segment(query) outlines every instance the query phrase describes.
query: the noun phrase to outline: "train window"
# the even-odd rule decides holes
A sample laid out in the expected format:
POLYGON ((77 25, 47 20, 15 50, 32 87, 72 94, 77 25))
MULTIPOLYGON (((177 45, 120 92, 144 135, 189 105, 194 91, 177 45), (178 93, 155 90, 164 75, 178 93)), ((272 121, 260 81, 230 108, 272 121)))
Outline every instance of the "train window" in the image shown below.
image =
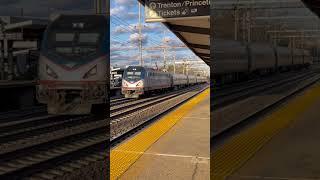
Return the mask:
POLYGON ((99 34, 97 33, 80 33, 79 36, 79 43, 97 43, 99 38, 99 34))
POLYGON ((141 73, 142 72, 133 72, 129 71, 128 70, 127 75, 139 75, 140 77, 141 73))
POLYGON ((74 40, 75 34, 71 33, 56 33, 56 34, 55 38, 56 42, 69 42, 74 40))
POLYGON ((130 80, 137 80, 141 79, 141 75, 142 73, 141 72, 133 71, 127 71, 125 75, 125 79, 130 80))
POLYGON ((70 47, 57 47, 56 50, 56 52, 63 54, 72 54, 72 48, 70 47))

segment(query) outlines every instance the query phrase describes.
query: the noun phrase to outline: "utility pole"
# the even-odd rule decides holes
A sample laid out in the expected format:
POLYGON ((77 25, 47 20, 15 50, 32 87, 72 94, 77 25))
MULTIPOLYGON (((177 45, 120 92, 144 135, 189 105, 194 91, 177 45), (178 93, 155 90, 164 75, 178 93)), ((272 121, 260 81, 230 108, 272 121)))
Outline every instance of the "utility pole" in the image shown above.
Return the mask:
POLYGON ((164 69, 167 70, 167 66, 166 68, 167 64, 166 55, 167 46, 167 43, 165 37, 165 35, 166 31, 164 30, 163 34, 164 40, 163 38, 164 44, 163 48, 164 46, 163 51, 163 57, 164 69))
POLYGON ((101 4, 102 4, 101 0, 94 0, 94 6, 96 15, 97 14, 101 14, 101 4))
MULTIPOLYGON (((176 64, 182 64, 182 68, 183 74, 187 75, 189 74, 189 70, 193 68, 190 68, 190 66, 194 67, 198 65, 202 65, 200 64, 204 62, 203 61, 198 59, 192 59, 192 58, 191 56, 189 60, 189 58, 185 59, 180 60, 182 61, 177 61, 176 64)), ((195 68, 198 69, 200 68, 195 68)))
POLYGON ((301 48, 304 49, 304 40, 305 40, 304 36, 304 32, 301 32, 301 48))
POLYGON ((234 24, 234 39, 237 40, 238 40, 238 36, 239 24, 239 11, 238 4, 240 0, 237 0, 237 2, 235 6, 234 13, 234 21, 235 19, 234 24))
POLYGON ((150 64, 151 68, 154 64, 153 63, 158 61, 161 57, 160 55, 151 55, 150 58, 151 59, 150 64))
POLYGON ((20 11, 20 16, 24 16, 24 8, 21 8, 20 11))
POLYGON ((251 15, 252 13, 250 8, 250 11, 248 11, 248 42, 251 43, 251 38, 252 34, 251 29, 252 22, 251 15))
POLYGON ((184 76, 185 74, 185 60, 183 58, 182 69, 184 76))
POLYGON ((167 67, 166 56, 166 46, 163 50, 163 58, 164 68, 166 71, 167 67))
MULTIPOLYGON (((251 43, 251 22, 252 24, 251 20, 252 22, 251 18, 251 14, 253 9, 252 10, 252 5, 251 3, 248 7, 247 11, 246 12, 247 28, 247 42, 250 43, 251 43)), ((253 0, 250 1, 253 2, 253 0)))
POLYGON ((242 39, 244 43, 246 40, 246 9, 243 9, 243 13, 241 14, 243 14, 242 21, 242 34, 243 38, 242 39))
POLYGON ((175 65, 176 61, 176 50, 174 48, 174 54, 173 65, 173 69, 175 75, 176 69, 175 65))
MULTIPOLYGON (((172 49, 174 49, 174 54, 175 52, 174 57, 175 58, 176 58, 175 55, 176 57, 176 52, 175 50, 181 48, 186 49, 184 48, 188 48, 184 45, 179 45, 173 46, 169 46, 164 43, 162 44, 164 45, 151 47, 142 48, 142 50, 151 51, 155 51, 159 50, 163 51, 163 61, 165 68, 167 65, 167 51, 168 53, 167 49, 170 48, 169 50, 172 49)), ((174 67, 175 69, 175 66, 174 67)))
POLYGON ((238 13, 238 8, 236 4, 234 12, 234 39, 237 40, 238 40, 238 18, 239 20, 238 13))
POLYGON ((139 31, 139 49, 140 61, 140 65, 143 66, 144 66, 143 64, 142 49, 142 33, 141 18, 141 6, 140 2, 138 2, 139 10, 138 9, 139 13, 139 23, 138 27, 139 31))
POLYGON ((189 75, 188 71, 189 69, 189 64, 186 64, 186 75, 189 75))

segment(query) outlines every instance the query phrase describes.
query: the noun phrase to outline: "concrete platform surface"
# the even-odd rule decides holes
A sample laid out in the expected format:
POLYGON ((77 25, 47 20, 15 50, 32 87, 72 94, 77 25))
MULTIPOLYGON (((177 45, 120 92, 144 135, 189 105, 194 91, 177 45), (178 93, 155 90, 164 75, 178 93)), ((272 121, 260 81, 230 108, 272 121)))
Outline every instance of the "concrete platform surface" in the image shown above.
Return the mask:
MULTIPOLYGON (((312 105, 307 108, 304 112, 297 116, 295 118, 289 126, 281 131, 276 135, 267 143, 250 159, 239 169, 230 176, 228 180, 263 180, 267 179, 272 180, 311 180, 320 179, 320 113, 319 109, 320 105, 320 96, 316 96, 312 105)), ((315 92, 319 94, 320 92, 315 92)))
POLYGON ((198 104, 171 129, 165 134, 145 152, 143 154, 119 179, 126 179, 131 180, 135 179, 148 180, 181 180, 210 180, 210 102, 210 98, 208 95, 203 101, 198 104))

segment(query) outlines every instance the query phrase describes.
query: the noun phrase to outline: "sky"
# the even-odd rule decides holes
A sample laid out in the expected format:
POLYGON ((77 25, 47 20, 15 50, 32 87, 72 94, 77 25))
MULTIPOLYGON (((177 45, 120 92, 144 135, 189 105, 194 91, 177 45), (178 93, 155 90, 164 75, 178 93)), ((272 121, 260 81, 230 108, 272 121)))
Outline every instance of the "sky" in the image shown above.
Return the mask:
MULTIPOLYGON (((138 24, 139 20, 138 15, 138 0, 111 0, 111 8, 110 12, 111 16, 111 30, 110 34, 111 40, 111 65, 115 66, 138 65, 140 61, 139 50, 139 43, 138 24)), ((143 48, 155 47, 163 45, 165 41, 170 46, 185 45, 161 23, 145 23, 144 14, 144 7, 142 6, 142 37, 143 48)), ((153 51, 148 51, 144 50, 143 55, 144 65, 154 67, 156 61, 158 65, 163 65, 163 50, 153 51)), ((177 61, 183 59, 190 58, 197 58, 188 48, 179 49, 176 49, 176 57, 177 61)), ((166 57, 168 60, 168 64, 173 62, 174 51, 168 50, 166 57)))

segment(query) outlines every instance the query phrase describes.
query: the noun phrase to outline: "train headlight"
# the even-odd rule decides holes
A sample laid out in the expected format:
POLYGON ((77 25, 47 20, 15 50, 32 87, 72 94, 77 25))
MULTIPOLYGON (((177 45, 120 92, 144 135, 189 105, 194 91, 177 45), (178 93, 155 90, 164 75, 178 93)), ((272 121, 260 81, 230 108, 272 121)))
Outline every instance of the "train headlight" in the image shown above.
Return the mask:
POLYGON ((142 87, 143 86, 143 82, 141 81, 139 81, 136 86, 137 87, 142 87))
POLYGON ((53 78, 57 79, 58 77, 58 76, 47 64, 46 67, 46 71, 47 75, 48 75, 53 78))
POLYGON ((97 66, 95 66, 89 70, 83 77, 84 79, 88 78, 97 74, 97 66))
POLYGON ((122 84, 123 87, 128 87, 128 84, 127 83, 123 81, 122 84))

